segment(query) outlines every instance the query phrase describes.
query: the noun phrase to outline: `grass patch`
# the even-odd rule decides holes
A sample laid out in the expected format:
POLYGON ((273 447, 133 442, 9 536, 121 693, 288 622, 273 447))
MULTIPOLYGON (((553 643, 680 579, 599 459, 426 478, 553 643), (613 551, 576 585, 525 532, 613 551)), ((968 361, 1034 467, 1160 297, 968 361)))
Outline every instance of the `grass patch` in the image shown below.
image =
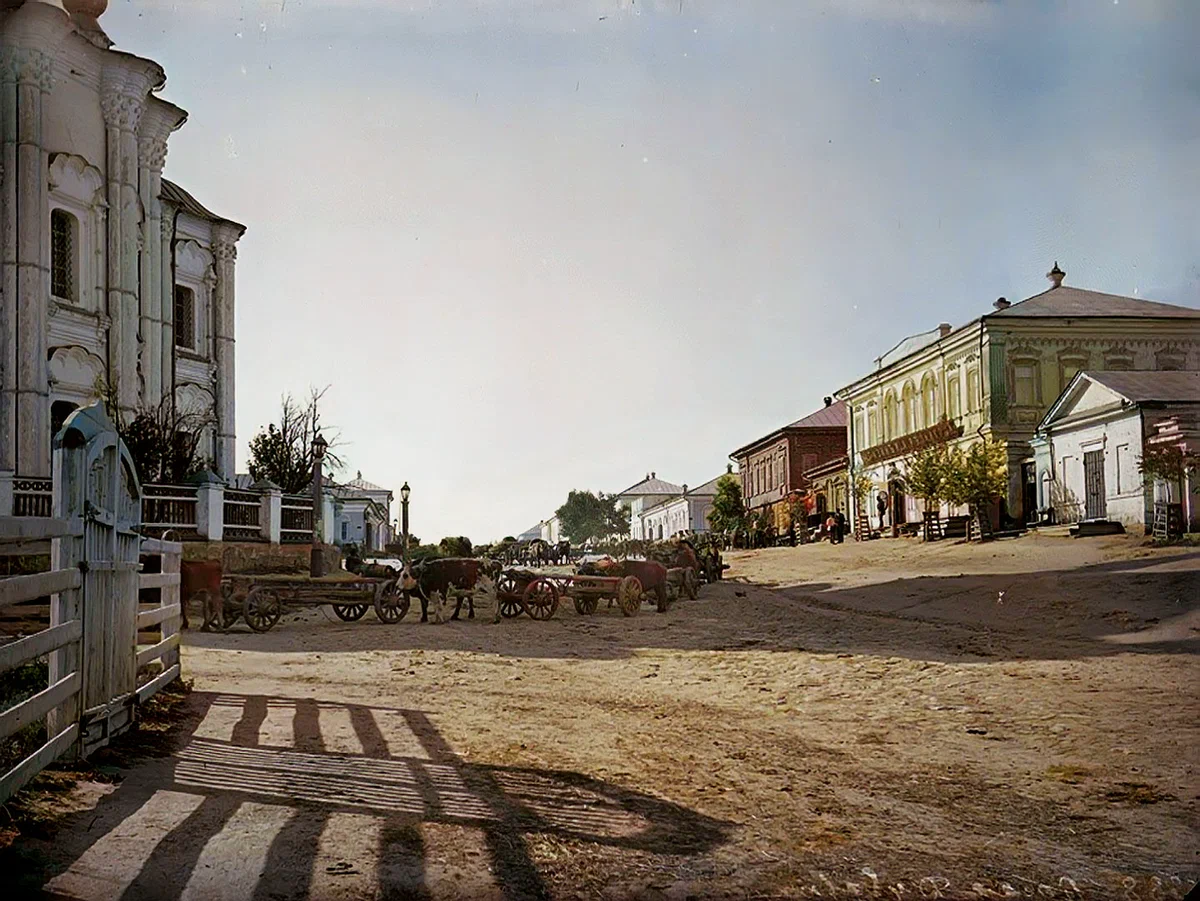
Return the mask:
POLYGON ((1143 805, 1150 805, 1165 801, 1175 800, 1174 796, 1145 783, 1127 782, 1121 782, 1105 793, 1106 800, 1115 803, 1127 803, 1143 805))
POLYGON ((1091 771, 1085 767, 1074 765, 1056 765, 1048 767, 1044 774, 1045 778, 1072 785, 1079 784, 1092 775, 1091 771))

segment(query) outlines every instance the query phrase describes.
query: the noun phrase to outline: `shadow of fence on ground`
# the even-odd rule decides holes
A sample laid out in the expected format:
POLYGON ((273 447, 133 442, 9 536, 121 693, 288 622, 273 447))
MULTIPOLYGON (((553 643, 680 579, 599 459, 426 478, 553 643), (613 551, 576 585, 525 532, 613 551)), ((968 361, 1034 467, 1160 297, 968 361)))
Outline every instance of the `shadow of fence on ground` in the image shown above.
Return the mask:
POLYGON ((161 901, 221 890, 220 879, 244 878, 244 873, 198 872, 202 855, 212 864, 212 847, 224 843, 226 854, 240 854, 238 833, 223 835, 248 804, 275 812, 263 828, 275 828, 254 886, 229 884, 230 896, 269 900, 309 897, 321 843, 332 816, 345 812, 379 819, 375 853, 377 897, 429 898, 426 880, 427 847, 419 824, 432 823, 466 827, 480 831, 497 897, 516 899, 547 898, 551 895, 529 847, 530 835, 665 855, 699 855, 724 843, 729 825, 664 800, 615 786, 575 772, 467 763, 455 752, 423 711, 246 695, 193 695, 199 709, 194 728, 209 720, 208 734, 225 727, 228 739, 192 733, 172 758, 144 765, 146 771, 122 784, 82 821, 64 827, 47 890, 79 897, 106 897, 161 901), (362 754, 327 751, 319 722, 323 713, 348 717, 362 754), (112 854, 129 850, 127 835, 161 822, 162 834, 140 858, 113 865, 112 854), (291 745, 268 746, 259 742, 269 716, 291 713, 291 745), (380 723, 381 716, 395 727, 390 738, 420 753, 394 754, 380 723), (170 818, 155 811, 164 796, 176 801, 177 814, 170 818))

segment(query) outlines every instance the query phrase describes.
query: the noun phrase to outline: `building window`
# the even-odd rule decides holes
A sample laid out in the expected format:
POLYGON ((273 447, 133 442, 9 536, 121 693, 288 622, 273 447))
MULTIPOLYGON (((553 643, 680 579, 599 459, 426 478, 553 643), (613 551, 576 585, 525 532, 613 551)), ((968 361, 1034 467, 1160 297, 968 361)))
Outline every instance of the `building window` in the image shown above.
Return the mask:
POLYGON ((51 282, 52 294, 59 299, 74 302, 78 300, 76 277, 78 235, 78 223, 75 217, 62 209, 54 209, 51 214, 51 282))
POLYGON ((938 407, 935 382, 933 376, 926 376, 922 386, 922 425, 927 428, 935 424, 940 417, 938 407))
POLYGON ((884 400, 884 425, 886 432, 885 438, 888 440, 898 437, 898 414, 897 401, 895 395, 889 391, 884 400))
POLYGON ((1185 369, 1186 358, 1183 352, 1176 350, 1162 350, 1156 356, 1157 369, 1168 371, 1177 371, 1185 369))
POLYGON ((803 472, 807 472, 816 467, 817 463, 817 455, 812 453, 807 453, 802 455, 802 468, 803 472))
POLYGON ((980 401, 979 392, 979 374, 977 369, 972 368, 968 371, 966 379, 966 389, 967 393, 965 407, 968 412, 974 412, 978 410, 980 401))
POLYGON ((1038 403, 1037 390, 1037 363, 1033 361, 1019 361, 1013 365, 1013 380, 1014 388, 1013 401, 1016 406, 1034 406, 1038 403))
POLYGON ((910 434, 918 429, 918 413, 917 394, 914 386, 910 382, 903 388, 902 409, 902 434, 910 434))
POLYGON ((187 287, 176 285, 174 291, 174 334, 176 347, 191 350, 195 350, 195 301, 194 292, 187 287))
POLYGON ((1060 390, 1064 389, 1076 375, 1087 367, 1087 358, 1083 356, 1069 356, 1060 359, 1060 390))
POLYGON ((955 375, 947 380, 947 397, 949 416, 951 420, 956 421, 960 418, 962 411, 960 391, 960 379, 955 375))
POLYGON ((868 419, 866 432, 864 434, 863 447, 869 447, 879 443, 881 439, 878 408, 872 404, 868 409, 868 419))

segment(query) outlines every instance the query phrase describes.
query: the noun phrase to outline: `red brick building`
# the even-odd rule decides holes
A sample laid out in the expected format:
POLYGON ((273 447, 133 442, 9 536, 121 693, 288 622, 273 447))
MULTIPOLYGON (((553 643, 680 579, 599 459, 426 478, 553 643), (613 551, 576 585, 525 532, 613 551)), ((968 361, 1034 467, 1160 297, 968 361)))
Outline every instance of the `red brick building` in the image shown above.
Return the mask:
POLYGON ((845 404, 827 397, 823 408, 797 421, 783 427, 733 452, 730 457, 738 464, 746 510, 755 510, 777 504, 793 491, 804 492, 810 487, 804 472, 847 454, 847 421, 845 404))

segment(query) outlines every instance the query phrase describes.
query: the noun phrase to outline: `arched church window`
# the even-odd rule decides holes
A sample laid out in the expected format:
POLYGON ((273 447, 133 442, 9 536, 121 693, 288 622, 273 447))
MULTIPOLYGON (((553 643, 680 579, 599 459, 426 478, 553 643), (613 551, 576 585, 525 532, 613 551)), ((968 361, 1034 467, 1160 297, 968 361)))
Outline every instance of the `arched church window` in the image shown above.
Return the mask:
POLYGON ((74 216, 62 209, 54 209, 51 213, 51 290, 54 297, 64 301, 77 302, 78 298, 77 272, 78 222, 74 216))

